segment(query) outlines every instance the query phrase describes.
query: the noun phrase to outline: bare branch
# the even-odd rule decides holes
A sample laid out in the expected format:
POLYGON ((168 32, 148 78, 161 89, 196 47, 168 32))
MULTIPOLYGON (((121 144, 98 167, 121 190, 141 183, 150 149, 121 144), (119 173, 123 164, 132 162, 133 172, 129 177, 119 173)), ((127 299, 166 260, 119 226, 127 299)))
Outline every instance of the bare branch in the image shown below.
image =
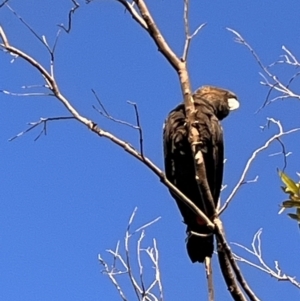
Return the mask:
MULTIPOLYGON (((26 61, 32 66, 36 69, 38 70, 45 80, 50 90, 54 93, 55 97, 59 99, 69 112, 79 121, 87 126, 91 129, 96 125, 90 120, 80 115, 78 112, 70 103, 60 92, 57 84, 53 74, 49 74, 49 72, 39 63, 29 55, 22 51, 8 44, 9 45, 0 44, 3 47, 8 51, 22 58, 26 61)), ((5 39, 5 34, 4 37, 1 30, 0 32, 0 36, 4 41, 5 39)))
MULTIPOLYGON (((81 115, 61 93, 58 86, 52 71, 50 73, 39 63, 26 53, 10 45, 7 40, 5 34, 0 32, 0 35, 4 44, 0 44, 4 49, 24 59, 32 66, 37 69, 44 78, 50 90, 61 103, 62 103, 75 119, 82 123, 99 136, 109 139, 139 160, 153 171, 168 188, 169 188, 195 212, 200 217, 205 221, 210 229, 214 229, 215 225, 206 216, 203 212, 166 179, 164 174, 154 163, 144 156, 142 150, 139 152, 128 143, 111 134, 103 130, 94 122, 81 115)), ((185 102, 186 111, 188 120, 188 126, 190 133, 189 140, 193 150, 194 157, 197 162, 195 163, 197 175, 205 173, 203 162, 202 154, 197 147, 197 142, 199 142, 199 132, 195 130, 195 113, 186 63, 181 61, 171 49, 160 32, 153 19, 144 1, 142 0, 136 0, 131 4, 121 0, 116 0, 124 5, 129 5, 131 9, 131 13, 147 31, 154 41, 164 56, 178 73, 185 102), (139 12, 138 17, 133 13, 138 11, 134 7, 136 6, 139 12)), ((125 237, 125 246, 126 260, 121 260, 118 245, 115 252, 109 251, 114 257, 114 261, 119 260, 127 268, 130 280, 137 296, 139 300, 141 294, 146 293, 144 283, 142 288, 138 283, 133 274, 131 269, 129 253, 129 240, 133 234, 129 231, 133 220, 135 212, 134 212, 129 222, 125 237)), ((208 199, 212 199, 210 191, 207 181, 206 176, 204 176, 204 180, 199 184, 201 192, 204 186, 204 192, 209 195, 208 199)), ((223 239, 222 246, 226 250, 226 241, 218 227, 216 229, 218 238, 223 239)), ((246 287, 241 276, 237 276, 244 287, 246 287)), ((108 271, 114 280, 115 271, 108 271)), ((48 46, 45 38, 42 38, 43 43, 48 46)), ((193 36, 201 29, 201 25, 194 33, 193 36)), ((236 274, 239 275, 237 268, 233 268, 236 274)), ((142 296, 144 301, 150 298, 142 296)), ((149 254, 157 254, 149 250, 149 254)), ((230 251, 226 251, 229 258, 230 251)), ((126 300, 125 296, 122 294, 123 300, 126 300)), ((153 282, 150 286, 151 289, 154 285, 153 282)), ((116 285, 117 288, 120 292, 120 288, 116 285)), ((139 239, 141 244, 142 238, 139 239)), ((139 245, 138 249, 142 250, 139 245)), ((231 263, 233 267, 235 263, 231 263)))
POLYGON ((189 0, 184 0, 184 13, 183 20, 184 18, 185 37, 185 43, 183 53, 181 60, 184 61, 188 60, 187 59, 189 48, 191 41, 206 24, 206 23, 201 24, 193 33, 194 34, 190 35, 189 22, 189 0))
MULTIPOLYGON (((86 126, 100 137, 104 137, 121 147, 127 152, 139 160, 149 168, 160 178, 161 182, 165 185, 172 191, 189 207, 205 222, 208 228, 212 230, 214 229, 214 225, 206 215, 190 200, 168 181, 164 173, 151 161, 140 153, 128 143, 110 133, 103 130, 94 122, 81 115, 61 93, 59 89, 53 74, 48 72, 45 68, 29 55, 18 49, 10 45, 5 45, 1 45, 8 51, 22 58, 39 71, 41 75, 45 78, 47 84, 57 99, 63 104, 73 117, 86 126)), ((141 13, 149 28, 150 34, 156 42, 157 44, 161 46, 160 50, 167 56, 171 62, 176 63, 176 67, 178 72, 185 100, 187 115, 190 117, 188 126, 192 129, 195 118, 193 109, 194 108, 189 79, 185 63, 183 63, 177 58, 173 52, 169 52, 169 47, 162 38, 148 10, 143 1, 138 1, 137 4, 141 13)), ((198 137, 193 131, 190 136, 191 143, 199 141, 198 137)))
POLYGON ((6 0, 0 4, 0 8, 1 8, 10 0, 6 0))
POLYGON ((139 131, 139 137, 140 153, 142 157, 144 156, 143 137, 143 131, 140 123, 140 119, 137 105, 136 103, 129 101, 126 102, 134 107, 134 108, 136 119, 136 121, 137 125, 134 125, 125 121, 118 119, 115 118, 110 115, 102 103, 100 99, 94 90, 92 88, 92 91, 96 98, 99 104, 103 111, 103 112, 98 109, 94 106, 92 107, 100 114, 105 117, 117 123, 128 126, 139 131))
POLYGON ((0 25, 0 36, 4 44, 5 45, 1 44, 1 47, 5 48, 9 46, 9 43, 5 33, 2 27, 0 25))
POLYGON ((189 0, 184 0, 184 21, 185 35, 187 38, 190 34, 189 27, 189 0))
POLYGON ((29 123, 30 127, 27 129, 21 132, 15 136, 9 139, 9 141, 13 141, 13 140, 22 136, 32 130, 36 127, 42 124, 43 124, 43 128, 40 133, 34 140, 35 141, 37 141, 40 137, 42 134, 47 135, 47 122, 52 121, 57 121, 66 120, 75 119, 75 118, 71 116, 69 117, 54 117, 40 118, 40 120, 36 122, 31 122, 29 123))
POLYGON ((247 252, 252 255, 257 259, 259 263, 258 264, 244 258, 234 253, 234 256, 235 260, 245 263, 251 266, 268 274, 276 279, 280 281, 287 281, 291 283, 293 285, 300 289, 300 282, 295 279, 295 277, 289 276, 282 272, 281 267, 280 269, 278 261, 274 261, 275 267, 273 268, 266 264, 266 262, 264 261, 262 253, 261 240, 262 229, 259 229, 255 234, 252 241, 251 246, 252 246, 252 250, 244 246, 237 243, 232 243, 235 245, 243 249, 247 252))
POLYGON ((157 217, 157 218, 145 224, 134 231, 133 234, 134 234, 142 230, 143 230, 148 227, 155 223, 159 220, 160 220, 161 217, 157 217))
POLYGON ((279 137, 278 139, 277 137, 277 140, 281 146, 282 147, 282 151, 275 154, 270 154, 269 156, 279 155, 283 155, 284 165, 282 168, 282 171, 286 171, 285 170, 287 166, 287 157, 292 153, 290 152, 286 152, 286 150, 285 146, 279 137))
POLYGON ((107 250, 107 252, 113 256, 113 264, 110 269, 108 265, 100 255, 98 257, 99 261, 104 267, 104 272, 107 274, 118 291, 123 300, 127 300, 121 286, 116 278, 118 276, 127 275, 139 301, 163 301, 162 286, 160 277, 160 273, 158 261, 158 252, 156 242, 157 241, 153 240, 153 247, 142 248, 142 243, 145 236, 145 229, 158 220, 157 218, 146 224, 131 232, 131 228, 137 209, 135 208, 129 220, 125 236, 124 244, 125 248, 125 260, 120 252, 119 243, 118 241, 115 251, 107 250), (130 240, 135 233, 139 232, 142 231, 136 242, 137 248, 137 261, 139 270, 138 274, 139 282, 134 275, 134 271, 131 265, 132 255, 129 249, 130 240), (154 280, 147 286, 144 279, 144 268, 141 255, 145 251, 154 267, 154 280), (119 261, 125 270, 119 270, 116 266, 119 261), (156 286, 159 293, 159 297, 156 297, 153 291, 156 286))
MULTIPOLYGON (((147 24, 147 31, 165 57, 176 71, 178 74, 184 99, 185 109, 187 117, 187 126, 189 130, 189 135, 188 139, 190 143, 195 163, 195 169, 198 181, 199 189, 201 193, 205 194, 208 198, 210 205, 214 208, 212 195, 207 181, 202 152, 197 145, 200 140, 199 132, 196 128, 196 123, 194 103, 192 95, 188 72, 185 61, 181 61, 171 49, 162 35, 147 7, 144 0, 133 0, 139 11, 140 15, 147 24)), ((211 222, 207 223, 209 228, 214 226, 211 222)), ((205 221, 209 220, 207 217, 205 221)))
POLYGON ((157 240, 153 239, 153 243, 154 247, 150 257, 151 258, 153 263, 154 263, 154 266, 156 274, 156 279, 158 284, 160 295, 160 300, 162 301, 163 299, 163 292, 161 280, 160 273, 159 265, 158 264, 159 258, 159 254, 156 241, 157 240))
POLYGON ((300 75, 299 71, 293 75, 288 84, 283 84, 281 80, 275 75, 270 71, 270 67, 274 66, 276 64, 281 63, 285 63, 294 66, 299 66, 298 62, 294 55, 284 46, 281 48, 285 51, 284 60, 282 61, 278 61, 268 66, 264 65, 257 54, 254 50, 238 32, 230 28, 226 29, 231 32, 235 35, 235 41, 245 46, 250 52, 253 56, 256 61, 263 72, 263 74, 259 74, 263 77, 264 81, 260 82, 261 84, 270 88, 266 101, 263 105, 258 111, 265 107, 267 105, 279 99, 294 98, 300 100, 300 94, 295 93, 291 90, 289 86, 292 81, 300 75), (271 90, 274 90, 280 93, 280 95, 270 100, 268 100, 271 90))
POLYGON ((72 17, 74 13, 75 15, 75 12, 79 7, 80 6, 79 3, 74 0, 71 0, 74 5, 75 6, 71 8, 68 15, 68 27, 66 28, 63 23, 58 25, 60 27, 68 33, 71 31, 72 21, 72 17))
POLYGON ((215 295, 214 291, 213 278, 212 261, 212 258, 208 257, 205 257, 205 263, 204 261, 206 277, 207 281, 208 295, 208 300, 210 301, 214 301, 215 299, 214 295, 215 295))
POLYGON ((145 236, 145 234, 144 229, 141 233, 140 237, 137 242, 137 258, 139 269, 140 282, 142 291, 142 296, 145 296, 146 292, 145 290, 145 286, 143 278, 143 266, 141 260, 141 242, 145 236))
POLYGON ((132 16, 132 18, 146 30, 148 30, 148 26, 144 19, 143 19, 137 11, 134 6, 135 6, 135 1, 130 2, 125 0, 115 0, 120 3, 129 11, 132 16))
POLYGON ((181 70, 180 69, 181 62, 180 61, 176 55, 169 46, 168 44, 161 33, 154 20, 144 0, 134 0, 135 3, 138 8, 141 15, 143 19, 147 25, 147 31, 154 41, 164 56, 175 69, 177 71, 181 70))
POLYGON ((230 293, 234 301, 247 301, 236 281, 235 276, 231 267, 231 265, 224 249, 219 239, 217 237, 217 248, 218 256, 220 267, 221 272, 225 281, 227 285, 228 290, 230 293))
MULTIPOLYGON (((233 254, 226 240, 223 228, 221 221, 218 218, 214 220, 215 226, 215 231, 218 242, 219 243, 222 250, 226 255, 228 260, 237 280, 250 300, 253 301, 260 301, 260 300, 251 289, 246 281, 237 264, 233 256, 233 254)), ((237 287, 237 286, 234 282, 235 288, 235 292, 234 296, 232 293, 233 298, 235 295, 236 299, 233 300, 243 300, 244 298, 241 294, 241 293, 237 287)))
POLYGON ((56 47, 60 33, 60 30, 57 32, 53 47, 51 48, 48 43, 46 38, 43 34, 41 38, 36 32, 21 16, 17 14, 17 12, 12 9, 8 4, 7 6, 11 11, 21 22, 37 39, 39 41, 43 44, 49 53, 50 57, 50 73, 52 77, 54 74, 54 55, 56 48, 56 47))
POLYGON ((133 106, 135 111, 136 120, 137 126, 137 128, 139 132, 139 138, 140 152, 142 157, 144 157, 144 153, 143 140, 143 131, 140 122, 139 112, 138 111, 137 104, 133 102, 129 101, 127 101, 127 103, 133 106))
POLYGON ((259 153, 265 150, 269 147, 272 142, 277 141, 282 137, 298 131, 300 130, 300 128, 296 128, 285 132, 280 122, 280 121, 275 120, 272 118, 268 118, 267 121, 277 125, 278 127, 279 132, 271 137, 272 138, 268 139, 264 145, 254 151, 251 156, 248 160, 240 178, 236 185, 228 197, 223 206, 219 212, 220 216, 228 206, 231 201, 237 192, 244 183, 246 183, 245 179, 248 172, 253 162, 256 158, 259 153))
MULTIPOLYGON (((181 61, 171 49, 161 33, 154 20, 146 5, 144 0, 134 0, 131 5, 132 9, 135 4, 139 12, 138 15, 143 19, 138 18, 138 23, 145 28, 163 55, 168 61, 178 74, 181 86, 182 93, 184 97, 185 109, 189 120, 188 125, 189 130, 190 128, 190 139, 193 143, 198 141, 198 137, 192 132, 191 127, 195 119, 192 113, 194 111, 194 107, 191 89, 188 73, 185 61, 181 61), (145 22, 146 26, 143 26, 145 22)), ((116 0, 126 7, 129 5, 127 1, 121 0, 116 0)), ((129 10, 133 17, 136 18, 135 11, 129 10)), ((91 2, 90 0, 87 2, 91 2)))
POLYGON ((130 218, 125 235, 125 245, 126 261, 126 265, 127 263, 129 277, 133 288, 134 288, 138 300, 140 300, 140 295, 143 295, 143 290, 138 284, 133 274, 133 273, 130 260, 129 241, 129 240, 132 235, 130 232, 130 228, 137 210, 137 207, 136 207, 133 212, 130 218))
POLYGON ((97 95, 95 91, 92 88, 92 91, 96 98, 100 106, 103 111, 103 112, 94 106, 93 107, 99 114, 106 118, 107 118, 112 121, 120 124, 125 125, 134 129, 138 130, 140 128, 137 126, 122 120, 114 118, 113 116, 109 114, 105 107, 102 103, 100 99, 97 95))
POLYGON ((250 180, 247 180, 242 183, 243 184, 256 183, 258 180, 259 176, 257 175, 254 179, 250 180))
POLYGON ((40 37, 32 27, 19 15, 18 14, 11 6, 7 5, 7 6, 9 9, 20 21, 37 39, 38 40, 44 45, 50 54, 52 52, 46 40, 45 36, 40 37))
POLYGON ((285 61, 288 64, 295 66, 300 66, 300 64, 296 58, 291 52, 292 51, 288 50, 285 46, 282 46, 282 48, 287 54, 288 55, 284 55, 285 61))
POLYGON ((34 96, 32 97, 37 96, 54 96, 54 95, 49 93, 49 94, 37 92, 35 93, 29 92, 31 93, 18 93, 12 92, 5 90, 0 90, 0 93, 6 94, 12 96, 23 97, 34 96))
MULTIPOLYGON (((197 145, 200 140, 199 133, 196 126, 195 110, 188 73, 186 65, 186 61, 181 61, 171 49, 165 40, 151 15, 144 1, 142 0, 134 0, 141 16, 148 26, 147 31, 165 57, 176 71, 179 77, 184 98, 185 109, 187 117, 187 126, 189 130, 189 135, 188 139, 190 143, 195 163, 195 168, 200 192, 207 196, 210 201, 211 208, 214 208, 212 195, 208 184, 203 158, 201 151, 197 145)), ((187 18, 188 2, 186 2, 186 24, 187 24, 187 18)), ((212 223, 207 224, 212 226, 212 223)), ((186 27, 188 31, 188 25, 186 27)))

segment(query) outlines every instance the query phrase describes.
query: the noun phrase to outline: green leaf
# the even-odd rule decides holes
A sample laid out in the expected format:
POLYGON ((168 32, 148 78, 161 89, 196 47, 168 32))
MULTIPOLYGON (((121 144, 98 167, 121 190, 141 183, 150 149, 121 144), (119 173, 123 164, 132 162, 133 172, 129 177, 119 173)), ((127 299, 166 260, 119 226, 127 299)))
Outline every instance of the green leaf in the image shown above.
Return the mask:
POLYGON ((299 189, 297 184, 284 173, 282 171, 278 171, 279 173, 279 175, 282 181, 286 186, 285 191, 287 193, 292 192, 294 194, 299 195, 299 189))
POLYGON ((290 195, 291 200, 300 202, 300 196, 294 195, 290 195))

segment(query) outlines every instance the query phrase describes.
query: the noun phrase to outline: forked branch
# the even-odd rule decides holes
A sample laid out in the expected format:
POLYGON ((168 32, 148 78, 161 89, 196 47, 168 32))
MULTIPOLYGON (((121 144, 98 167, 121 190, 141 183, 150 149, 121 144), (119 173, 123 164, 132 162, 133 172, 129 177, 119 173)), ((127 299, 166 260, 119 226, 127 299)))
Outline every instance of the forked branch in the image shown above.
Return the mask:
POLYGON ((238 286, 235 280, 236 279, 242 288, 245 293, 251 301, 261 301, 255 294, 250 287, 246 281, 233 256, 232 252, 228 243, 227 243, 221 222, 217 219, 215 222, 216 227, 215 230, 216 235, 218 244, 218 253, 220 261, 221 269, 224 277, 228 285, 231 285, 227 288, 229 289, 234 300, 238 301, 241 300, 246 300, 245 297, 238 286), (233 270, 234 275, 235 276, 231 275, 233 270))
POLYGON ((232 243, 244 250, 255 258, 258 262, 258 264, 241 256, 233 252, 235 260, 245 263, 251 266, 268 274, 279 281, 285 281, 289 282, 293 285, 300 289, 300 282, 296 280, 296 278, 288 275, 283 272, 280 267, 278 261, 275 261, 274 264, 275 265, 272 269, 265 261, 263 257, 262 250, 262 246, 261 239, 262 229, 259 229, 255 234, 252 241, 251 245, 251 249, 237 243, 232 243))
MULTIPOLYGON (((112 265, 110 265, 98 254, 98 258, 99 261, 104 268, 103 272, 108 276, 115 287, 123 301, 128 300, 125 293, 125 288, 121 286, 119 278, 127 275, 138 301, 163 301, 163 292, 160 272, 159 263, 159 255, 155 238, 153 241, 153 246, 145 249, 142 246, 145 235, 145 229, 147 228, 159 220, 159 217, 133 231, 131 229, 132 225, 137 209, 135 208, 130 218, 125 235, 124 244, 124 252, 120 248, 120 242, 118 242, 115 250, 106 250, 113 258, 112 265), (154 274, 151 281, 145 281, 143 255, 146 254, 154 268, 154 274), (138 267, 137 273, 134 268, 132 254, 130 247, 134 235, 138 235, 140 233, 139 237, 136 240, 137 257, 136 259, 138 267)), ((148 274, 146 279, 149 279, 148 274)))
MULTIPOLYGON (((254 151, 253 152, 251 156, 248 160, 242 173, 241 176, 236 185, 231 192, 224 204, 222 208, 220 209, 219 214, 220 215, 224 212, 229 205, 233 198, 236 194, 240 188, 246 181, 246 176, 254 160, 255 160, 259 153, 269 148, 270 144, 274 142, 279 140, 282 147, 282 143, 279 139, 286 135, 300 131, 300 128, 296 128, 288 131, 284 131, 280 121, 272 118, 268 118, 268 122, 271 123, 275 124, 278 128, 278 133, 274 135, 269 139, 267 140, 265 144, 254 151)), ((283 155, 285 155, 284 152, 283 155)))
POLYGON ((72 18, 75 13, 75 12, 80 6, 78 2, 74 0, 71 0, 74 5, 74 7, 73 7, 69 10, 68 17, 68 25, 66 28, 64 24, 59 24, 58 26, 65 30, 68 33, 70 33, 72 26, 72 18))
POLYGON ((282 48, 285 53, 281 56, 284 58, 273 63, 268 66, 264 65, 262 61, 258 55, 248 42, 243 38, 241 34, 230 28, 226 29, 235 35, 235 41, 245 46, 250 52, 258 64, 262 71, 261 75, 263 79, 260 83, 264 86, 268 87, 269 91, 266 100, 262 106, 259 110, 263 108, 267 105, 277 100, 281 99, 294 98, 300 100, 300 94, 293 91, 290 86, 291 84, 300 74, 299 72, 294 73, 286 84, 275 74, 271 70, 271 68, 278 64, 287 64, 295 67, 299 67, 299 63, 295 56, 284 45, 282 48), (269 100, 270 95, 273 90, 279 92, 279 95, 274 97, 269 100))
MULTIPOLYGON (((0 36, 2 40, 1 47, 9 53, 19 56, 26 61, 38 71, 43 77, 48 88, 53 94, 65 107, 72 116, 99 136, 104 137, 121 147, 127 152, 139 160, 154 172, 167 187, 171 190, 203 220, 212 231, 215 227, 214 223, 192 202, 167 180, 165 174, 151 161, 141 152, 137 151, 133 146, 121 139, 99 127, 96 123, 80 114, 71 103, 60 91, 53 72, 49 72, 37 61, 28 54, 10 45, 6 36, 2 28, 0 26, 0 36)), ((144 1, 142 0, 136 0, 131 3, 126 1, 116 0, 127 8, 134 18, 149 34, 161 52, 178 74, 184 100, 187 118, 187 125, 189 129, 189 139, 193 152, 197 174, 205 174, 202 153, 197 149, 196 145, 200 140, 199 133, 196 129, 194 102, 192 95, 188 72, 186 64, 186 60, 179 59, 169 46, 154 21, 144 1)), ((138 288, 136 281, 131 278, 137 295, 146 291, 143 286, 138 288)), ((207 180, 205 175, 202 183, 204 191, 208 186, 207 180)), ((121 259, 117 252, 113 253, 116 259, 121 259)), ((218 237, 225 237, 219 233, 219 228, 217 228, 217 233, 218 237)), ((128 262, 123 260, 124 263, 128 265, 128 262)), ((187 50, 184 56, 187 57, 187 50)), ((236 300, 244 300, 241 298, 236 300)), ((225 252, 230 253, 230 250, 225 252)), ((195 33, 201 29, 201 27, 195 33)))
POLYGON ((158 168, 151 160, 144 156, 131 145, 125 141, 110 133, 100 128, 96 123, 80 114, 73 106, 70 102, 60 91, 53 73, 52 75, 38 62, 29 55, 17 48, 10 45, 2 27, 0 25, 0 37, 4 43, 0 43, 0 47, 4 48, 7 52, 18 56, 26 61, 40 73, 46 82, 48 88, 53 94, 65 107, 70 114, 77 120, 83 124, 100 137, 104 137, 108 139, 125 150, 127 152, 143 163, 159 177, 162 183, 170 189, 200 217, 206 222, 208 227, 213 230, 214 229, 214 225, 202 211, 167 179, 163 171, 158 168))

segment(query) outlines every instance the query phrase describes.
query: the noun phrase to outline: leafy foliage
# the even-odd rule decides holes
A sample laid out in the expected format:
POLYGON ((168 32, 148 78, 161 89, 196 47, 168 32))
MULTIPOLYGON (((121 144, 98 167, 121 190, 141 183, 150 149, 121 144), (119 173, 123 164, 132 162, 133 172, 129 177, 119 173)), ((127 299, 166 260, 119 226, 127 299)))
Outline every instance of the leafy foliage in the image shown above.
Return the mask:
POLYGON ((290 208, 294 208, 296 209, 295 213, 289 213, 288 216, 293 219, 297 221, 300 227, 300 183, 295 182, 288 176, 283 172, 279 170, 279 175, 282 181, 285 185, 286 186, 282 186, 282 190, 287 194, 288 194, 289 198, 288 200, 282 202, 281 206, 282 208, 279 213, 282 213, 285 209, 290 208))

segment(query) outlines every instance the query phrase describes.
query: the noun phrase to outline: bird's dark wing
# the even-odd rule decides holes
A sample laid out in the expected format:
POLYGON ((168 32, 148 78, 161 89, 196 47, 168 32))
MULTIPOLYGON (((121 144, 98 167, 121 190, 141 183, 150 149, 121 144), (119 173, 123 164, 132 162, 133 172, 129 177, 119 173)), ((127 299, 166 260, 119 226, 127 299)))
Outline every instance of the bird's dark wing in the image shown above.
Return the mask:
MULTIPOLYGON (((205 205, 206 201, 202 199, 195 177, 194 160, 188 140, 188 131, 186 125, 186 117, 183 103, 171 111, 165 123, 164 132, 165 169, 167 178, 195 204, 205 213, 205 205)), ((202 150, 207 175, 207 179, 214 199, 216 205, 218 200, 222 182, 223 162, 223 143, 222 130, 219 121, 213 113, 211 106, 204 103, 195 103, 197 125, 199 130, 202 144, 202 150)), ((189 238, 187 245, 188 253, 193 262, 197 261, 203 262, 205 257, 212 256, 213 248, 213 236, 204 237, 194 236, 194 235, 189 238)), ((187 225, 187 232, 191 231, 202 234, 209 234, 207 227, 197 218, 193 211, 180 201, 177 196, 170 192, 176 201, 184 220, 187 225)), ((213 212, 206 212, 210 218, 213 212)))
MULTIPOLYGON (((210 107, 203 103, 195 103, 197 125, 200 137, 201 145, 201 150, 203 155, 206 171, 206 176, 214 201, 215 206, 218 201, 220 190, 222 184, 223 166, 223 133, 221 125, 217 117, 213 113, 210 107)), ((209 216, 212 213, 206 212, 209 216)))
MULTIPOLYGON (((191 151, 190 145, 188 141, 188 135, 185 116, 184 105, 180 105, 171 111, 165 123, 164 130, 164 143, 165 165, 166 177, 181 191, 198 206, 201 207, 201 201, 199 198, 199 190, 195 181, 194 162, 191 151)), ((177 198, 177 196, 170 191, 176 201, 186 224, 187 224, 192 220, 195 215, 185 204, 177 198)))
MULTIPOLYGON (((200 140, 199 146, 203 157, 207 181, 216 207, 219 197, 222 183, 223 169, 223 161, 224 149, 222 128, 219 121, 223 119, 228 115, 230 111, 239 108, 239 103, 237 97, 233 92, 221 88, 209 86, 203 86, 194 93, 195 117, 196 121, 194 125, 198 129, 200 140)), ((201 193, 196 180, 193 155, 188 140, 188 130, 186 124, 185 106, 181 104, 171 111, 165 123, 164 132, 164 148, 166 177, 200 209, 210 218, 213 218, 214 209, 205 195, 201 193)), ((187 249, 189 256, 194 263, 196 261, 203 262, 206 257, 211 257, 213 252, 213 235, 200 235, 203 234, 211 234, 203 222, 196 216, 192 210, 188 207, 171 191, 172 195, 176 201, 187 227, 187 233, 197 233, 190 235, 187 242, 187 249)))

